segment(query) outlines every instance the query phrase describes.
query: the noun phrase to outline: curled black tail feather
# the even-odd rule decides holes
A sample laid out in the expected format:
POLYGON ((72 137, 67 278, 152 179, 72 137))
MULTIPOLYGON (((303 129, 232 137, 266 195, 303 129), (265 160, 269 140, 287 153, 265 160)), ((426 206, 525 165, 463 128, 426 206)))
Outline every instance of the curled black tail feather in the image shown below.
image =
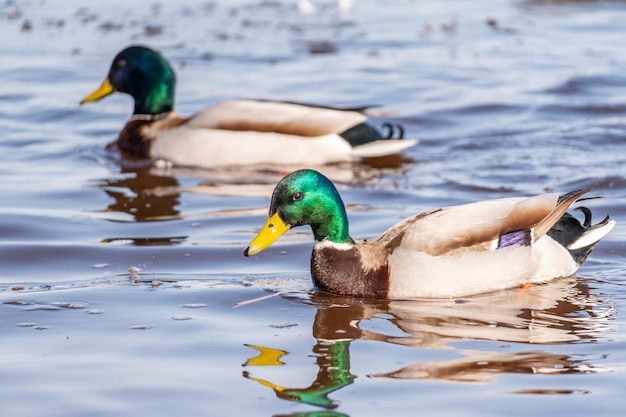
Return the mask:
MULTIPOLYGON (((587 228, 591 227, 592 218, 592 214, 591 210, 586 207, 582 206, 574 209, 575 210, 580 211, 585 214, 584 215, 584 220, 583 227, 587 228)), ((608 217, 604 220, 608 220, 608 217)))
POLYGON ((382 128, 387 129, 387 134, 384 139, 404 139, 404 129, 402 125, 401 124, 386 122, 382 124, 382 128), (394 137, 397 130, 397 134, 398 133, 396 137, 394 137))

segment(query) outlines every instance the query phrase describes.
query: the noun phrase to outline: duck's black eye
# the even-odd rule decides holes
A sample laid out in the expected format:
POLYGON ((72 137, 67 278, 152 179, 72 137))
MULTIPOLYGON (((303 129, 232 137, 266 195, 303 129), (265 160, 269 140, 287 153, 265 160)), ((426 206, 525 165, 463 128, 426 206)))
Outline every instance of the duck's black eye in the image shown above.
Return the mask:
POLYGON ((303 196, 303 193, 301 192, 296 192, 292 197, 294 201, 297 201, 302 200, 303 196))
POLYGON ((121 59, 117 61, 117 66, 118 68, 122 68, 126 66, 127 66, 127 61, 125 59, 121 59))

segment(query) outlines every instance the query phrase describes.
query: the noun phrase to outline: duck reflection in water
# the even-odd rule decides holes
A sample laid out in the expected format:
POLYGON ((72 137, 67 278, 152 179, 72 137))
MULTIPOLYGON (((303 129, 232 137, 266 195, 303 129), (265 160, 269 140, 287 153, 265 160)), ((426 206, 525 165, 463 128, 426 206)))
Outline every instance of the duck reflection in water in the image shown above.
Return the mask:
MULTIPOLYGON (((593 342, 606 337, 612 331, 611 323, 614 312, 609 302, 598 297, 580 277, 569 277, 522 289, 505 290, 459 300, 366 300, 344 297, 318 292, 311 296, 310 301, 317 309, 312 330, 313 336, 316 340, 312 350, 319 368, 315 381, 308 388, 290 388, 256 377, 246 370, 243 376, 270 388, 282 399, 333 409, 339 405, 327 396, 354 382, 356 377, 350 370, 350 343, 355 340, 383 342, 415 348, 415 354, 419 357, 420 349, 453 350, 462 357, 456 359, 418 363, 388 372, 372 373, 365 376, 373 378, 392 378, 472 383, 493 383, 499 375, 524 373, 548 375, 598 372, 605 369, 591 362, 602 358, 578 354, 574 356, 537 349, 536 345, 548 345, 593 342), (491 350, 459 349, 458 345, 476 341, 495 341, 491 350), (532 350, 523 349, 528 344, 534 345, 532 350), (386 333, 379 329, 390 329, 386 333)), ((275 349, 255 347, 262 353, 252 361, 248 361, 243 366, 266 365, 284 365, 283 361, 259 360, 259 358, 277 358, 275 349)), ((534 393, 554 394, 553 390, 540 390, 534 393)), ((379 367, 381 363, 373 361, 364 365, 379 367)), ((559 390, 558 394, 573 393, 573 390, 559 390)), ((281 350, 280 357, 289 353, 281 350)))
MULTIPOLYGON (((181 218, 179 207, 182 193, 192 193, 223 197, 266 197, 271 194, 276 184, 286 173, 303 167, 301 166, 282 166, 260 165, 233 167, 222 167, 218 169, 210 169, 170 165, 166 163, 149 163, 123 159, 118 159, 119 171, 110 177, 99 180, 94 184, 115 200, 104 212, 111 213, 126 213, 136 222, 150 221, 173 220, 181 218)), ((388 157, 367 158, 357 163, 340 163, 315 167, 333 181, 339 183, 364 184, 379 180, 383 175, 392 174, 402 178, 414 161, 408 157, 401 155, 393 155, 388 157)))
MULTIPOLYGON (((243 371, 243 376, 257 382, 274 390, 277 397, 285 400, 314 405, 329 409, 337 408, 338 404, 328 398, 329 394, 353 383, 354 377, 349 370, 349 341, 344 340, 329 342, 319 342, 314 345, 313 352, 316 357, 316 363, 319 369, 316 379, 308 388, 287 388, 259 378, 252 377, 248 371, 243 371)), ((267 348, 262 348, 260 356, 273 356, 275 349, 267 348)), ((245 364, 250 366, 250 360, 245 364)), ((274 363, 278 365, 283 363, 274 363)))
MULTIPOLYGON (((277 183, 287 171, 298 167, 253 166, 247 167, 224 167, 214 170, 190 167, 181 167, 141 162, 120 160, 118 172, 109 177, 96 181, 95 185, 115 200, 100 212, 108 220, 116 222, 154 222, 178 220, 189 217, 188 213, 181 213, 181 198, 184 193, 199 194, 217 197, 213 203, 214 209, 208 213, 194 214, 194 216, 203 217, 255 214, 266 211, 265 208, 246 209, 233 207, 232 200, 222 202, 221 197, 268 197, 277 183)), ((362 184, 376 180, 386 173, 394 173, 399 175, 406 170, 410 159, 397 155, 384 158, 373 158, 357 163, 334 164, 318 168, 339 183, 362 184)), ((138 246, 161 245, 176 245, 185 241, 188 236, 170 236, 143 238, 124 236, 118 236, 102 239, 106 243, 120 241, 133 243, 138 246)))
MULTIPOLYGON (((150 167, 134 167, 122 166, 121 171, 115 176, 98 181, 97 186, 115 200, 105 209, 106 213, 123 213, 129 215, 133 222, 142 222, 172 220, 182 218, 178 209, 181 194, 179 181, 175 177, 168 175, 164 175, 150 167)), ((123 218, 118 217, 111 220, 123 221, 123 218)))

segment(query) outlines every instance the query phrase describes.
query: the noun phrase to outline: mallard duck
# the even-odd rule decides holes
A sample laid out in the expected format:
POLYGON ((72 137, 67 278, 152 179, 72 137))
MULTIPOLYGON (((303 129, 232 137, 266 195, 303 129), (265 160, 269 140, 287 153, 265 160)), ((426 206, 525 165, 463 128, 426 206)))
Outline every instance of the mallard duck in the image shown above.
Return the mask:
POLYGON ((319 165, 336 162, 344 162, 367 157, 379 157, 398 153, 416 144, 415 140, 389 140, 395 136, 403 136, 403 130, 388 124, 389 132, 385 138, 381 132, 366 122, 366 116, 357 111, 277 101, 253 100, 233 100, 214 105, 186 119, 174 110, 175 74, 167 60, 156 51, 142 46, 131 46, 120 52, 113 61, 107 77, 99 88, 82 99, 81 104, 99 100, 117 91, 128 94, 134 98, 134 114, 120 133, 116 143, 122 152, 132 157, 165 160, 177 165, 208 167, 232 165, 280 164, 319 165))
POLYGON ((245 250, 244 255, 251 256, 261 252, 292 227, 310 225, 315 239, 311 262, 311 276, 316 287, 329 292, 360 297, 397 299, 414 297, 435 298, 459 297, 547 281, 553 278, 572 275, 585 260, 597 242, 614 227, 615 222, 607 217, 595 225, 591 225, 591 210, 581 207, 585 217, 583 224, 565 211, 590 189, 579 190, 562 195, 552 193, 529 197, 496 199, 428 211, 403 220, 389 229, 376 241, 356 243, 349 234, 346 210, 339 194, 333 183, 317 171, 305 169, 296 171, 281 179, 273 191, 267 222, 245 250))

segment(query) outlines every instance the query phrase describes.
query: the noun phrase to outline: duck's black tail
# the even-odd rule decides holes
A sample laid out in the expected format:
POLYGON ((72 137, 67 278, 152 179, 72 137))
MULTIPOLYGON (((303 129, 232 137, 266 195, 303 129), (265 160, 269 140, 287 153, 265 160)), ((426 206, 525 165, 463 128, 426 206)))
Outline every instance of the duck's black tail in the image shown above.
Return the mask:
POLYGON ((585 214, 583 223, 567 212, 561 217, 547 233, 553 239, 567 249, 577 264, 582 264, 586 259, 598 241, 608 234, 615 225, 615 220, 610 220, 608 215, 602 220, 594 225, 592 225, 592 215, 591 210, 586 207, 575 208, 585 214))
POLYGON ((364 122, 348 129, 340 134, 352 147, 355 147, 376 141, 391 139, 404 139, 404 128, 399 124, 386 122, 382 125, 382 129, 386 130, 385 134, 368 123, 364 122))

